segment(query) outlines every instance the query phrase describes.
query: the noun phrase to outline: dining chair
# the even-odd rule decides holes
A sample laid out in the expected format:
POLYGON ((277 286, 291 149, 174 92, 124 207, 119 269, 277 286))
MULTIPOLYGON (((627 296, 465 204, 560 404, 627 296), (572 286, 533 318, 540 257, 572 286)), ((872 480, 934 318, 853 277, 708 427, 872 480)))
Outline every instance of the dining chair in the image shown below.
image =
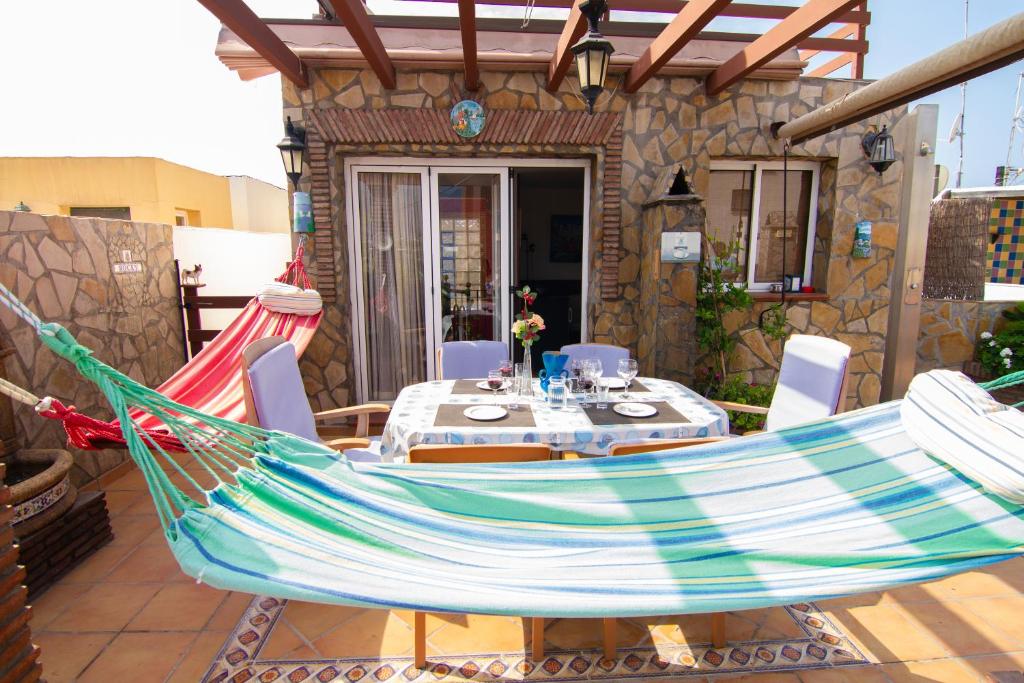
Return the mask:
MULTIPOLYGON (((407 457, 407 463, 493 463, 528 462, 550 460, 552 455, 551 446, 543 444, 456 445, 417 445, 410 448, 407 457)), ((426 664, 426 613, 417 611, 414 615, 414 663, 416 668, 423 669, 426 664)), ((540 661, 544 652, 544 617, 531 617, 531 659, 535 662, 540 661)))
POLYGON ((774 431, 838 414, 845 410, 849 381, 849 361, 852 347, 831 338, 809 335, 793 334, 787 341, 784 347, 778 382, 769 408, 716 400, 711 402, 726 410, 766 415, 765 431, 774 431))
POLYGON ((314 442, 321 442, 341 452, 351 461, 380 462, 380 438, 368 436, 370 415, 388 413, 391 407, 385 404, 366 404, 314 413, 310 407, 302 381, 294 346, 282 337, 274 336, 258 340, 248 345, 242 352, 242 384, 247 423, 265 428, 291 433, 314 442), (356 418, 354 437, 324 441, 317 430, 317 424, 356 418))
POLYGON ((489 371, 498 369, 501 362, 509 359, 509 347, 504 342, 496 341, 480 340, 476 341, 457 341, 445 342, 438 348, 436 358, 437 380, 466 379, 479 379, 486 378, 489 371))
POLYGON ((602 377, 617 377, 618 360, 629 359, 629 351, 625 348, 615 345, 599 343, 581 343, 562 346, 560 351, 570 357, 569 362, 591 358, 598 358, 602 364, 602 377))

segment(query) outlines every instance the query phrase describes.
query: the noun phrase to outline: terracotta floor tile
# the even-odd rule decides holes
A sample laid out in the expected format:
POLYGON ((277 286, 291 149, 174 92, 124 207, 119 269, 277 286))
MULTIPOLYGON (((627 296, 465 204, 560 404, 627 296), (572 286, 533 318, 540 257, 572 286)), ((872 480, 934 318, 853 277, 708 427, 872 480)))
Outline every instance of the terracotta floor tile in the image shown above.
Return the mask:
MULTIPOLYGON (((603 645, 603 624, 601 619, 562 618, 550 620, 545 629, 545 640, 549 649, 571 650, 578 649, 597 649, 603 645)), ((633 647, 639 644, 650 644, 651 638, 649 629, 629 619, 616 619, 617 636, 616 641, 617 648, 633 647)))
POLYGON ((141 471, 137 469, 133 469, 124 475, 106 484, 104 488, 108 491, 148 491, 144 476, 141 471))
POLYGON ((268 640, 259 653, 259 660, 270 659, 288 658, 289 653, 307 645, 307 641, 303 639, 295 629, 286 621, 282 619, 277 622, 268 640))
POLYGON ((196 637, 194 632, 181 633, 122 633, 116 637, 78 679, 80 683, 115 683, 121 681, 163 681, 170 675, 196 637))
POLYGON ((1002 671, 1024 671, 1024 651, 963 658, 958 661, 980 679, 989 672, 1002 671))
POLYGON ((300 601, 289 601, 285 607, 283 616, 298 632, 306 637, 311 642, 350 619, 368 611, 362 608, 339 606, 330 606, 300 601))
POLYGON ((895 683, 922 683, 931 682, 952 683, 973 683, 978 679, 956 659, 945 659, 943 660, 903 662, 882 665, 880 669, 895 683))
POLYGON ((984 619, 960 602, 947 602, 945 603, 926 603, 902 605, 898 607, 918 629, 922 628, 944 644, 947 651, 954 656, 963 656, 989 654, 1024 649, 1024 631, 1013 637, 992 626, 984 619))
POLYGON ((819 601, 815 602, 821 609, 825 611, 837 609, 847 609, 857 607, 865 607, 878 605, 882 599, 882 593, 878 592, 872 592, 819 601))
POLYGON ((932 592, 940 599, 949 600, 1017 595, 1018 591, 999 576, 985 571, 974 571, 952 576, 926 585, 926 589, 932 592))
POLYGON ((152 584, 121 585, 111 584, 97 584, 74 600, 66 609, 47 626, 47 630, 66 632, 114 631, 121 630, 148 602, 161 586, 152 584))
POLYGON ((166 545, 139 545, 106 577, 106 581, 112 583, 165 582, 191 582, 195 580, 184 574, 170 550, 166 545))
POLYGON ((711 641, 711 621, 709 616, 701 614, 696 615, 681 615, 644 620, 653 643, 658 644, 705 644, 711 641))
POLYGON ((103 649, 114 637, 115 633, 37 633, 33 632, 33 642, 41 648, 40 660, 43 665, 45 679, 50 683, 62 683, 66 681, 75 681, 81 672, 101 653, 103 649))
POLYGON ((707 676, 709 681, 723 681, 751 683, 801 683, 796 674, 784 672, 774 672, 766 673, 762 672, 753 674, 720 674, 707 676))
MULTIPOLYGON (((521 619, 513 617, 481 615, 465 615, 466 619, 463 623, 451 622, 434 632, 428 639, 428 650, 441 653, 515 651, 523 652, 525 640, 525 631, 521 619)), ((596 628, 600 631, 600 623, 596 622, 596 628)))
POLYGON ((129 623, 125 630, 132 631, 175 631, 200 630, 204 628, 219 605, 227 597, 227 592, 192 582, 165 585, 129 623))
POLYGON ((59 580, 62 584, 83 583, 94 583, 100 581, 114 569, 132 550, 132 546, 122 545, 115 545, 111 543, 101 548, 87 558, 78 566, 59 580))
POLYGON ((948 657, 947 652, 940 641, 915 622, 910 620, 896 607, 883 605, 836 610, 829 614, 860 647, 879 661, 884 662, 938 659, 948 657))
MULTIPOLYGON (((451 614, 441 615, 427 614, 425 621, 425 632, 428 637, 435 631, 440 628, 449 623, 457 623, 466 624, 466 619, 465 615, 451 614)), ((399 618, 407 624, 410 629, 414 628, 415 611, 411 610, 391 610, 392 615, 399 618)))
POLYGON ((113 518, 138 501, 149 496, 148 492, 138 491, 116 490, 107 490, 104 494, 109 515, 113 518))
POLYGON ((797 672, 802 683, 889 683, 889 679, 877 664, 854 667, 810 670, 797 672))
POLYGON ((166 683, 198 683, 209 669, 212 662, 229 635, 229 631, 203 631, 197 637, 166 683))
POLYGON ((83 584, 67 584, 61 581, 47 589, 42 595, 30 601, 31 608, 30 627, 34 634, 43 630, 58 616, 79 598, 83 594, 89 590, 92 586, 83 584))
POLYGON ((1001 631, 1011 637, 1015 637, 1018 641, 1024 639, 1024 595, 1014 595, 995 598, 981 598, 962 601, 961 605, 969 609, 996 629, 1001 631))
POLYGON ((243 614, 253 598, 251 594, 236 592, 230 592, 227 597, 223 600, 211 618, 206 628, 210 630, 232 630, 240 620, 243 614))
POLYGON ((329 658, 402 655, 412 651, 413 643, 413 631, 404 620, 385 610, 368 610, 363 613, 355 616, 312 643, 324 658, 329 658))
POLYGON ((153 515, 135 515, 121 514, 111 520, 111 525, 115 538, 111 541, 111 545, 126 545, 133 546, 137 544, 155 529, 159 528, 159 520, 153 515))
POLYGON ((146 515, 155 517, 157 513, 155 505, 151 496, 147 494, 143 494, 131 503, 124 509, 123 514, 128 515, 146 515))

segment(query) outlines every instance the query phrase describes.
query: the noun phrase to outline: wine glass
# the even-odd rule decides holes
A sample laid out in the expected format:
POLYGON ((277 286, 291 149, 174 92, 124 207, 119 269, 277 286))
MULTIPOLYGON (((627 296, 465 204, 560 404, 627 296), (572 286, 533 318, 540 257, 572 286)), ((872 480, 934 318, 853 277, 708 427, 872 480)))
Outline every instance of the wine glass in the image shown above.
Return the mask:
POLYGON ((487 385, 492 391, 496 400, 498 391, 504 386, 505 380, 500 370, 492 370, 488 372, 487 385))
POLYGON ((629 358, 619 360, 617 369, 617 373, 620 378, 624 380, 625 386, 622 396, 623 399, 631 398, 629 394, 629 388, 631 381, 638 375, 638 364, 636 359, 629 358))
POLYGON ((513 364, 511 360, 508 359, 500 361, 498 369, 502 377, 509 378, 513 377, 513 364))
POLYGON ((571 359, 569 366, 571 382, 571 386, 573 393, 582 392, 580 381, 583 376, 583 362, 579 359, 571 359))
POLYGON ((595 394, 594 399, 596 403, 596 389, 601 380, 603 373, 602 365, 600 360, 596 358, 590 358, 585 360, 583 369, 585 378, 586 391, 594 390, 595 394))

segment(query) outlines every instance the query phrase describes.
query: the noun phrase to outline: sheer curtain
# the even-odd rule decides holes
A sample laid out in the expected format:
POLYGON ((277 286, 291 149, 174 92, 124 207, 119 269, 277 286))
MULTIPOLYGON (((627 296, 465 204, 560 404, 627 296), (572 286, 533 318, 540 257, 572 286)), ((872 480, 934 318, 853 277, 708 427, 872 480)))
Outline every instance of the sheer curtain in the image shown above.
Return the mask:
POLYGON ((368 400, 392 400, 403 387, 426 379, 426 337, 424 321, 424 295, 422 203, 421 178, 417 173, 359 172, 358 177, 358 206, 361 230, 363 286, 363 303, 365 316, 368 372, 368 400))

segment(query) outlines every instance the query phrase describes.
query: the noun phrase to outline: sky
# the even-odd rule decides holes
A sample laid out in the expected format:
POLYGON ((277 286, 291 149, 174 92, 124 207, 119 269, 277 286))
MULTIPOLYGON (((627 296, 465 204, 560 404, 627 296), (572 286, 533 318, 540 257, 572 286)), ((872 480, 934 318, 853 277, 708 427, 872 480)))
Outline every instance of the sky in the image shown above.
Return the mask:
MULTIPOLYGON (((280 119, 280 78, 277 74, 244 83, 213 56, 220 23, 195 0, 50 0, 0 3, 0 156, 156 156, 214 173, 249 175, 283 187, 286 181, 276 144, 283 135, 280 119)), ((879 78, 959 40, 963 34, 964 0, 871 0, 870 50, 865 64, 866 78, 879 78)), ((971 81, 967 88, 965 186, 992 185, 995 165, 1005 163, 1018 74, 1024 71, 1023 61, 971 81)), ((947 143, 950 127, 960 107, 959 86, 922 100, 940 105, 937 159, 951 170, 951 186, 955 181, 958 145, 947 143)), ((1022 0, 969 0, 971 34, 1024 9, 1022 0)), ((311 17, 317 9, 314 0, 247 0, 249 5, 263 17, 311 17)), ((394 0, 369 0, 377 13, 456 12, 455 6, 394 0)), ((717 19, 709 29, 761 32, 771 23, 733 19, 717 19)), ((1024 166, 1024 134, 1018 134, 1011 165, 1024 166)), ((565 16, 557 10, 536 9, 534 18, 565 16)), ((505 8, 503 15, 523 17, 523 8, 505 8)), ((774 4, 798 4, 793 0, 761 0, 774 4)), ((647 19, 635 14, 615 13, 623 18, 647 19)))

